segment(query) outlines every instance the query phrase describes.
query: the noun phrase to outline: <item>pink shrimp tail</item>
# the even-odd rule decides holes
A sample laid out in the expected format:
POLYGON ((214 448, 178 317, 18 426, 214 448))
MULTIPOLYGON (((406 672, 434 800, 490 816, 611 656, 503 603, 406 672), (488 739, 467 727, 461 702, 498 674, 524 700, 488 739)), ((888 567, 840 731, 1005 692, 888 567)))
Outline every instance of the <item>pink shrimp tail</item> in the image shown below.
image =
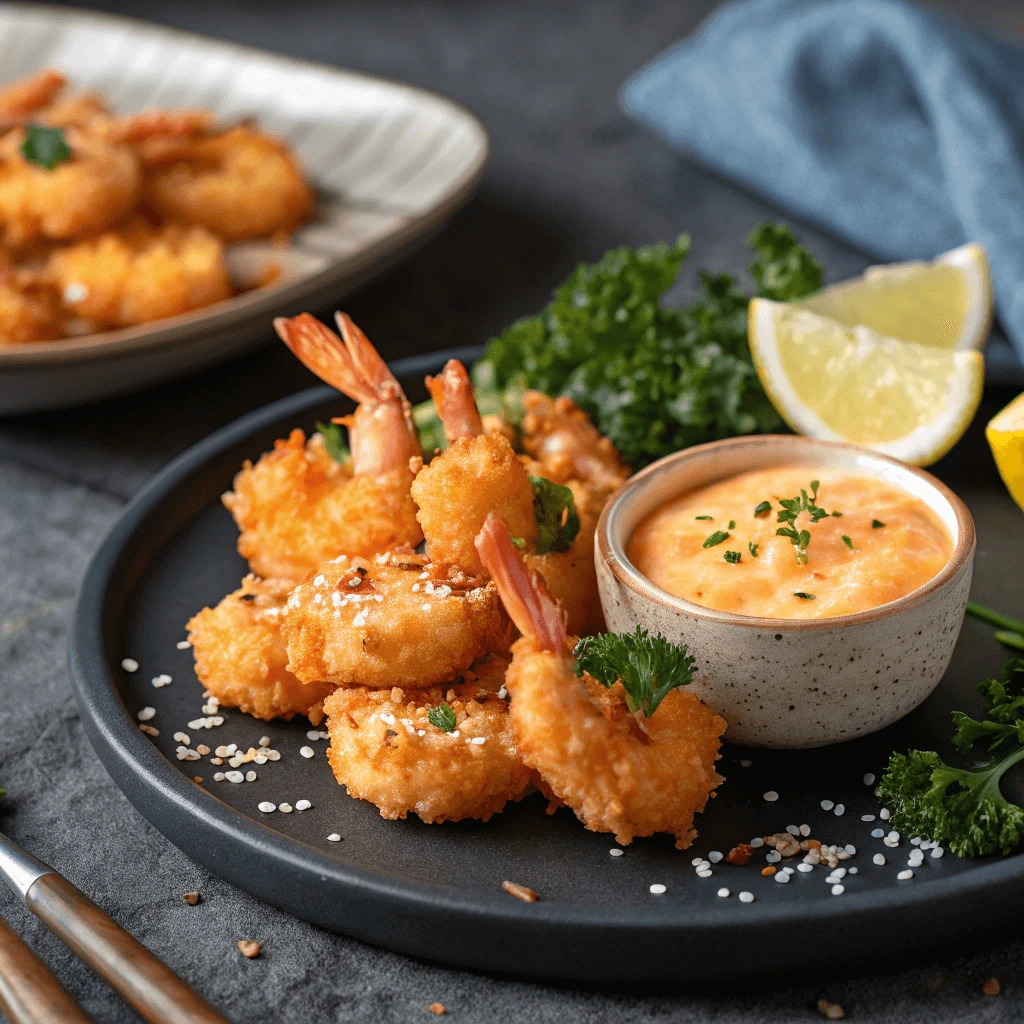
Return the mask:
POLYGON ((6 120, 17 120, 50 103, 66 84, 66 77, 55 69, 46 68, 0 89, 0 114, 6 120))
POLYGON ((489 515, 475 541, 475 547, 483 563, 494 580, 506 611, 522 634, 532 639, 540 649, 564 654, 567 640, 565 625, 560 611, 540 577, 529 572, 521 555, 512 543, 506 525, 497 517, 489 515))
POLYGON ((453 442, 461 438, 470 438, 482 435, 485 431, 475 400, 470 379, 465 367, 459 360, 450 359, 439 376, 426 378, 426 385, 436 405, 448 440, 453 442))
POLYGON ((385 362, 365 334, 347 314, 338 311, 335 315, 336 322, 344 341, 351 364, 362 380, 379 389, 386 384, 393 384, 401 395, 401 388, 385 362))

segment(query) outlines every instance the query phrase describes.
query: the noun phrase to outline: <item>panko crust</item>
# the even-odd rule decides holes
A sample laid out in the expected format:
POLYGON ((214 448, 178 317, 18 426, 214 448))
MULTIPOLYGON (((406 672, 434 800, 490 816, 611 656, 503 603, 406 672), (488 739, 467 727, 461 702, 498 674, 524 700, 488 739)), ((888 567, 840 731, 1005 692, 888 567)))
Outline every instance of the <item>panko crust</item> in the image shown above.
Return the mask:
POLYGON ((331 741, 327 756, 338 783, 345 786, 350 796, 374 803, 384 818, 401 819, 414 812, 426 823, 478 818, 485 821, 502 810, 507 802, 521 798, 530 784, 532 773, 519 758, 505 700, 497 696, 507 661, 494 656, 482 669, 477 681, 413 691, 350 688, 336 690, 324 704, 331 741), (426 710, 446 701, 456 714, 457 730, 447 734, 429 723, 426 710), (483 738, 484 743, 471 743, 472 738, 483 738))
POLYGON ((233 491, 227 492, 222 499, 240 528, 238 549, 256 575, 301 582, 324 562, 342 553, 367 557, 402 546, 415 546, 423 539, 409 490, 413 475, 405 467, 377 477, 353 476, 350 464, 339 464, 328 454, 318 434, 307 440, 298 428, 254 464, 247 461, 235 478, 233 491))
POLYGON ((308 716, 315 725, 323 714, 318 706, 335 687, 326 682, 301 683, 287 669, 287 654, 280 628, 281 611, 291 589, 289 581, 264 580, 248 575, 238 590, 227 596, 214 608, 204 608, 187 623, 188 638, 192 645, 197 676, 210 694, 218 698, 222 706, 236 708, 259 719, 290 718, 297 714, 308 716))
POLYGON ((290 670, 302 681, 327 680, 340 685, 427 687, 454 678, 486 652, 508 652, 515 633, 493 585, 438 566, 383 555, 371 560, 342 556, 319 567, 311 577, 292 592, 282 617, 282 631, 287 644, 290 670))
POLYGON ((617 843, 628 845, 634 837, 666 831, 677 836, 677 848, 686 849, 696 837, 693 820, 722 779, 714 770, 726 722, 686 689, 670 690, 652 717, 642 722, 648 736, 638 736, 639 725, 627 709, 621 682, 608 690, 591 678, 576 679, 569 658, 537 649, 525 638, 514 646, 514 659, 505 679, 512 700, 510 714, 523 762, 539 773, 549 792, 572 809, 588 830, 615 833, 617 843))
POLYGON ((537 535, 533 490, 527 472, 505 437, 496 434, 459 439, 418 473, 412 485, 412 497, 418 507, 418 518, 427 542, 427 550, 433 560, 458 565, 475 576, 485 572, 474 545, 475 538, 490 513, 505 521, 511 535, 532 545, 537 535))

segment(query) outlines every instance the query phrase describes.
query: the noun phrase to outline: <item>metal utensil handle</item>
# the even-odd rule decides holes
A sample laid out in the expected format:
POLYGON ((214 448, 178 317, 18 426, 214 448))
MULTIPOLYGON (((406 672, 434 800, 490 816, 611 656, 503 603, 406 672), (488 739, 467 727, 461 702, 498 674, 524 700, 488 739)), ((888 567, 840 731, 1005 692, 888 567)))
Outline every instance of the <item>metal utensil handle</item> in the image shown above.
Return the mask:
POLYGON ((0 1008, 12 1024, 91 1024, 90 1020, 64 989, 46 965, 24 941, 0 918, 0 1008))
POLYGON ((86 896, 63 877, 55 873, 47 873, 38 878, 26 892, 26 905, 82 960, 107 982, 150 1024, 228 1024, 225 1018, 214 1010, 163 963, 86 896))

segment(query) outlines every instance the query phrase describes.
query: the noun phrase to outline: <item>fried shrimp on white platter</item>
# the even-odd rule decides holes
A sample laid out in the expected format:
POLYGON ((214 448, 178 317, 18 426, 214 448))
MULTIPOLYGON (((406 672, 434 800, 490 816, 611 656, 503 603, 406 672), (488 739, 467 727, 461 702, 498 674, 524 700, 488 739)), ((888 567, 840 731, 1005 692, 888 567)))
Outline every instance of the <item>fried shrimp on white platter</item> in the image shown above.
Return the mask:
POLYGON ((485 820, 524 795, 533 775, 518 756, 506 700, 498 696, 508 661, 496 655, 477 667, 464 682, 452 682, 425 690, 339 688, 324 703, 331 740, 328 758, 337 780, 352 797, 373 802, 385 819, 405 818, 410 811, 428 823, 476 818, 485 820), (454 728, 448 732, 429 721, 428 712, 446 702, 454 717, 454 728))
POLYGON ((318 376, 359 403, 354 415, 336 420, 349 426, 351 459, 342 464, 332 458, 319 434, 307 441, 302 431, 295 430, 255 464, 247 462, 223 500, 240 528, 238 550, 258 575, 300 582, 323 563, 341 554, 367 557, 403 546, 416 546, 423 538, 409 490, 413 479, 409 461, 422 453, 408 402, 397 381, 361 330, 343 313, 336 316, 344 341, 308 313, 274 320, 277 333, 299 359, 318 376))
POLYGON ((196 674, 209 695, 215 696, 223 707, 235 707, 259 719, 290 718, 296 714, 307 715, 316 725, 320 719, 319 703, 335 688, 327 683, 303 684, 287 669, 287 654, 279 626, 281 613, 291 589, 288 581, 264 580, 248 575, 238 590, 228 595, 214 608, 205 608, 192 617, 186 626, 193 650, 196 674))
POLYGON ((546 787, 575 813, 589 830, 614 833, 619 844, 629 844, 634 837, 666 832, 676 835, 678 849, 686 849, 696 836, 692 820, 721 781, 714 768, 726 722, 685 689, 671 689, 647 720, 629 712, 621 680, 607 689, 587 674, 578 679, 561 614, 538 576, 530 573, 500 520, 490 518, 476 541, 482 559, 495 581, 507 611, 524 636, 513 645, 513 658, 506 679, 516 740, 523 762, 538 772, 546 787))
POLYGON ((438 565, 408 549, 367 560, 343 556, 326 563, 292 592, 282 615, 282 631, 287 643, 290 670, 304 683, 325 680, 340 685, 362 685, 374 688, 427 687, 452 679, 487 652, 507 653, 515 635, 493 583, 469 576, 457 568, 438 565))

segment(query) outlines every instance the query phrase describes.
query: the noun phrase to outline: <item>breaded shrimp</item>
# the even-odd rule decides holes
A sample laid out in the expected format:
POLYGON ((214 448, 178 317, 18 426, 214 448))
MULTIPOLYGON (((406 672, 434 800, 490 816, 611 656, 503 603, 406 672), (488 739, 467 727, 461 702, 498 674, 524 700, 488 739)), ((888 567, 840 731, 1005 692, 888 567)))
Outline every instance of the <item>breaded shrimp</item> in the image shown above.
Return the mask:
POLYGON ((532 546, 538 531, 533 505, 534 499, 530 477, 506 438, 500 434, 485 435, 464 366, 453 359, 448 362, 440 378, 427 378, 427 385, 436 401, 450 446, 419 472, 412 486, 412 496, 418 507, 418 518, 427 542, 427 550, 433 560, 457 565, 476 576, 484 571, 474 546, 474 538, 491 512, 504 520, 513 535, 532 546))
POLYGON ((50 68, 46 68, 0 88, 0 131, 5 131, 12 127, 24 123, 27 118, 52 102, 66 85, 66 78, 62 73, 50 68))
POLYGON ((427 687, 454 678, 486 652, 507 653, 515 634, 492 584, 441 567, 399 554, 366 560, 340 556, 318 568, 317 574, 293 590, 282 618, 282 631, 288 646, 289 670, 304 682, 324 679, 339 685, 427 687))
POLYGON ((689 847, 695 837, 693 813, 703 810, 712 791, 722 781, 714 769, 726 723, 689 691, 672 689, 651 717, 641 723, 628 711, 621 682, 608 689, 588 676, 577 678, 562 617, 538 575, 529 572, 500 520, 490 518, 476 541, 483 561, 494 578, 505 607, 524 636, 516 643, 505 683, 512 700, 510 714, 523 762, 536 770, 555 797, 570 807, 589 830, 615 833, 617 843, 627 845, 636 837, 665 831, 676 835, 678 849, 689 847))
POLYGON ((65 135, 72 157, 50 169, 28 161, 19 149, 26 135, 22 129, 11 130, 0 141, 0 233, 3 243, 14 246, 22 245, 38 237, 65 240, 101 232, 126 216, 137 203, 141 182, 141 170, 138 158, 129 146, 104 139, 78 128, 66 128, 65 135))
POLYGON ((248 575, 238 590, 227 596, 214 608, 204 608, 187 623, 188 639, 192 644, 197 676, 209 694, 218 698, 222 706, 235 707, 259 719, 292 718, 295 714, 306 715, 317 725, 321 717, 320 704, 335 687, 321 681, 304 686, 287 669, 287 653, 280 629, 281 613, 291 589, 291 583, 278 580, 264 580, 248 575))
POLYGON ((404 819, 411 811, 428 823, 476 818, 486 820, 525 793, 533 774, 519 759, 505 699, 497 696, 508 661, 496 656, 479 666, 479 676, 470 682, 452 683, 427 690, 341 688, 331 695, 324 704, 331 741, 328 756, 337 781, 346 787, 350 796, 375 803, 384 818, 404 819), (445 701, 456 715, 457 728, 447 733, 428 722, 427 711, 445 701))
POLYGON ((359 403, 354 415, 341 420, 348 425, 352 459, 342 465, 330 457, 318 435, 308 441, 298 429, 254 465, 247 461, 223 500, 241 529, 238 550, 257 574, 300 582, 323 563, 343 553, 368 557, 406 545, 414 547, 423 539, 410 493, 412 478, 409 460, 422 454, 409 405, 400 386, 363 333, 345 314, 337 314, 344 341, 309 314, 274 321, 278 334, 306 366, 359 403))
POLYGON ((231 242, 293 231, 310 214, 313 197, 294 155, 283 143, 251 127, 243 125, 212 135, 183 140, 180 145, 144 148, 143 157, 147 170, 144 186, 144 202, 162 218, 201 225, 231 242))
POLYGON ((67 308, 97 329, 131 326, 183 313, 229 297, 232 293, 221 240, 201 228, 169 225, 154 229, 138 218, 124 228, 53 251, 46 270, 60 290, 67 308))
POLYGON ((64 320, 57 291, 44 276, 39 273, 17 269, 6 257, 0 257, 0 345, 21 344, 54 339, 64 337, 64 320))

